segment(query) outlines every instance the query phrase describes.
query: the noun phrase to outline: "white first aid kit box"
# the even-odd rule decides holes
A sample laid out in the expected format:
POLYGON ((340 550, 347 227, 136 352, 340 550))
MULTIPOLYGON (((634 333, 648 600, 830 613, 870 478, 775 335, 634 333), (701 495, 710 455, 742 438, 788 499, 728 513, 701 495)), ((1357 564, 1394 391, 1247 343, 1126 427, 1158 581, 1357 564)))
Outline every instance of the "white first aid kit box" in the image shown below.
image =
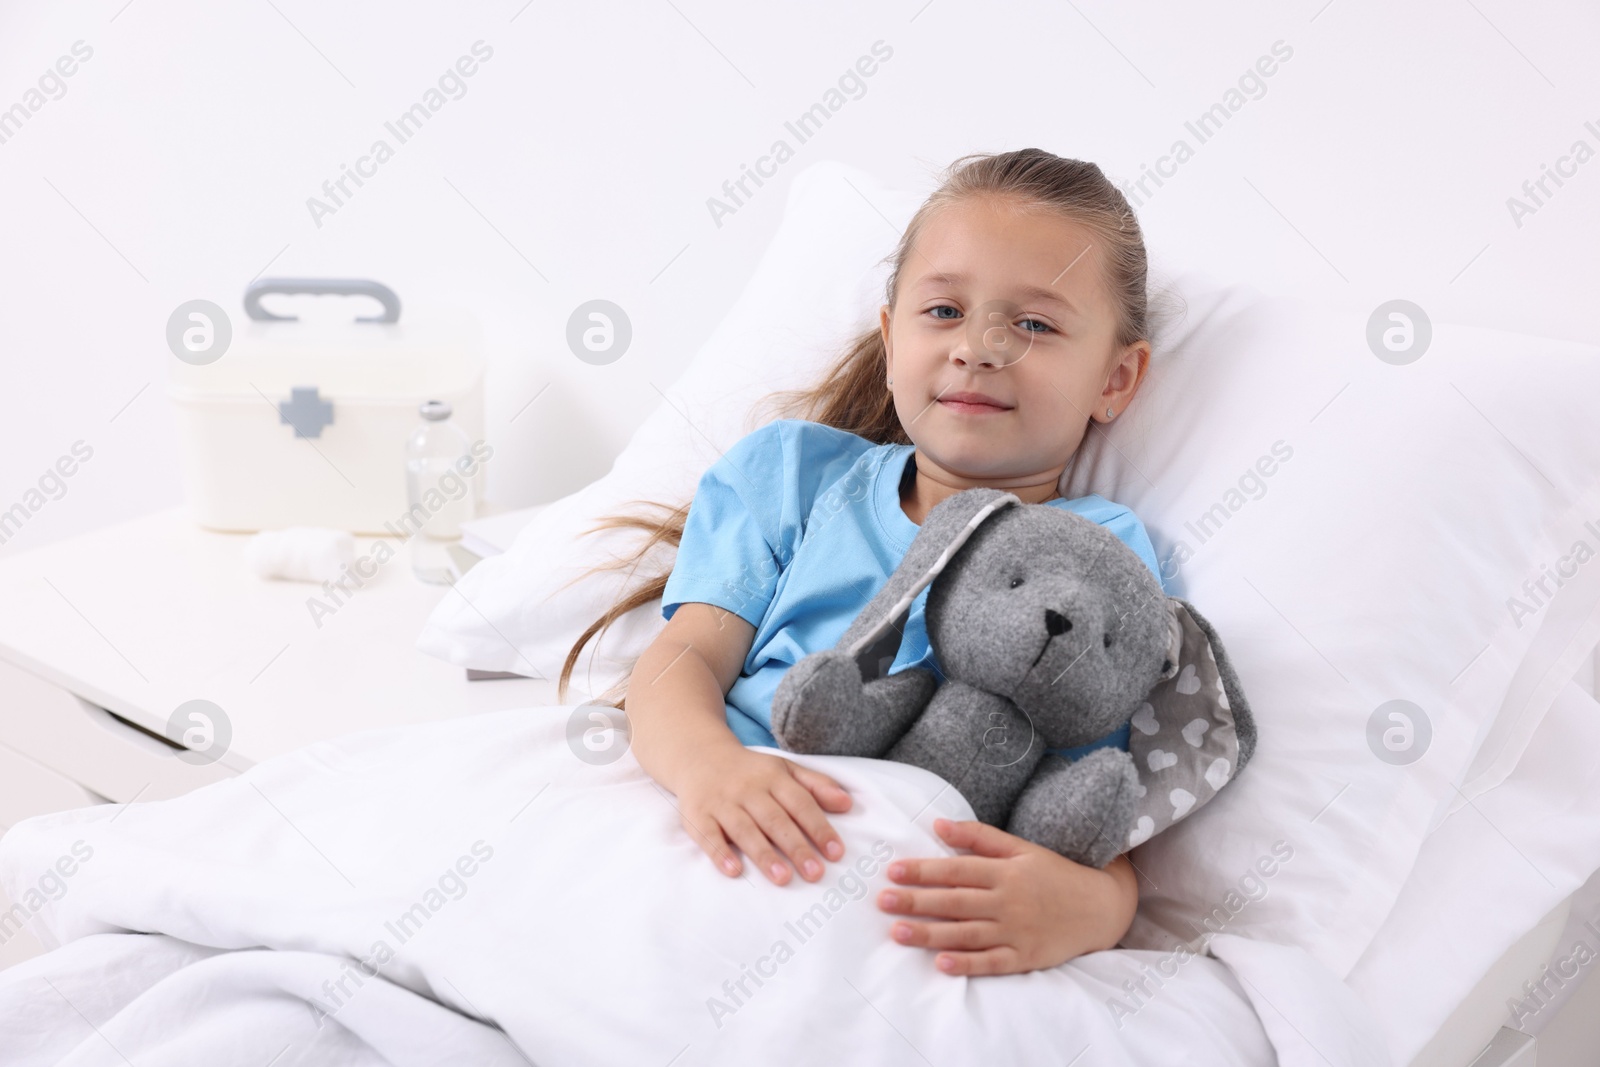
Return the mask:
MULTIPOLYGON (((484 455, 484 367, 475 319, 464 313, 401 316, 399 298, 386 286, 368 280, 260 279, 245 292, 246 317, 236 327, 201 310, 192 313, 196 335, 223 354, 190 356, 176 343, 168 390, 175 409, 189 510, 199 525, 219 531, 255 531, 307 524, 382 536, 408 530, 405 440, 420 423, 419 406, 427 400, 444 400, 478 455, 484 455), (341 299, 349 316, 307 322, 264 308, 263 297, 279 304, 297 294, 378 300, 381 314, 357 317, 371 307, 369 300, 341 299), (232 334, 225 347, 215 342, 219 330, 232 334)), ((471 476, 476 500, 483 500, 484 468, 475 455, 471 476)))

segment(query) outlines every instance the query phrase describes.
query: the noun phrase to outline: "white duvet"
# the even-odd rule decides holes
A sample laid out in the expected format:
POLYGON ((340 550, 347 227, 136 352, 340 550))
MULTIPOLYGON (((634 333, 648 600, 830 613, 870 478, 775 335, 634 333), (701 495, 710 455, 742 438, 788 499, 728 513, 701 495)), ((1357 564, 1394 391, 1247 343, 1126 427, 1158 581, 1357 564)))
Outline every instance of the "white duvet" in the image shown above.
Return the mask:
POLYGON ((899 764, 843 757, 797 757, 839 779, 856 799, 850 812, 832 817, 848 849, 819 884, 721 876, 681 827, 671 794, 654 785, 626 750, 610 763, 585 763, 568 743, 572 706, 523 709, 349 735, 269 760, 240 776, 165 802, 87 808, 24 821, 0 840, 0 883, 46 944, 61 947, 0 974, 0 1063, 93 1065, 502 1064, 975 1064, 1376 1064, 1388 1062, 1359 1001, 1302 951, 1221 934, 1210 942, 1215 958, 1120 950, 1089 954, 1046 972, 969 979, 939 974, 929 951, 895 944, 875 900, 888 857, 950 854, 931 829, 934 817, 971 818, 967 803, 933 774, 899 764))

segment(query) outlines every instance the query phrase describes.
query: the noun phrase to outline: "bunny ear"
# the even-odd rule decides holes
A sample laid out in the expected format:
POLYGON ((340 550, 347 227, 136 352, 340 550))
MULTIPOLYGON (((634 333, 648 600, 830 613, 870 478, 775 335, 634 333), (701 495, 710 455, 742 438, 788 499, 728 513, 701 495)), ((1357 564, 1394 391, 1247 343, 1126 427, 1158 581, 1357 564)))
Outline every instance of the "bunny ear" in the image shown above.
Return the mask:
POLYGON ((839 647, 847 649, 856 659, 864 681, 886 676, 897 655, 913 601, 940 573, 983 521, 1001 508, 1022 502, 1013 494, 993 489, 970 489, 956 493, 931 509, 899 566, 841 637, 839 647))
POLYGON ((1142 789, 1127 847, 1134 847, 1188 815, 1208 801, 1245 766, 1254 750, 1256 734, 1253 718, 1230 660, 1210 624, 1187 601, 1168 597, 1173 642, 1168 655, 1169 666, 1131 721, 1129 744, 1142 789))

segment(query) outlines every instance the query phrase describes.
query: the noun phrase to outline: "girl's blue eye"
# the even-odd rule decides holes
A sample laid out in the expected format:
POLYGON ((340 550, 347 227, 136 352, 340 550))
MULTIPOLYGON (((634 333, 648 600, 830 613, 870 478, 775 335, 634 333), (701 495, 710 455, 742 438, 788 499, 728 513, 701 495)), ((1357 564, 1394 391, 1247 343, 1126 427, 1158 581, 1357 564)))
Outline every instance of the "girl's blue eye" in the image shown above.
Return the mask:
POLYGON ((1051 328, 1049 325, 1038 320, 1032 319, 1021 320, 1024 327, 1028 332, 1048 332, 1051 328), (1028 323, 1040 328, 1035 330, 1028 327, 1028 323))
POLYGON ((933 314, 933 317, 947 319, 959 316, 959 311, 952 306, 946 305, 939 305, 929 309, 929 312, 933 314), (954 314, 950 316, 945 316, 938 313, 943 311, 949 311, 954 314))

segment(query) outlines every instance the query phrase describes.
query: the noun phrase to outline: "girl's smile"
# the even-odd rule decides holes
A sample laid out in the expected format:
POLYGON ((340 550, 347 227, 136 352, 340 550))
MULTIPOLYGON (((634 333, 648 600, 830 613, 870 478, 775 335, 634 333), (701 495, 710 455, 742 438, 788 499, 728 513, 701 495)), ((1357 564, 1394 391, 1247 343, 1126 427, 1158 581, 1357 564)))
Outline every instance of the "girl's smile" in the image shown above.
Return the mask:
POLYGON ((956 412, 972 414, 998 414, 1013 410, 1013 406, 982 393, 969 391, 942 394, 937 401, 948 409, 956 412))

